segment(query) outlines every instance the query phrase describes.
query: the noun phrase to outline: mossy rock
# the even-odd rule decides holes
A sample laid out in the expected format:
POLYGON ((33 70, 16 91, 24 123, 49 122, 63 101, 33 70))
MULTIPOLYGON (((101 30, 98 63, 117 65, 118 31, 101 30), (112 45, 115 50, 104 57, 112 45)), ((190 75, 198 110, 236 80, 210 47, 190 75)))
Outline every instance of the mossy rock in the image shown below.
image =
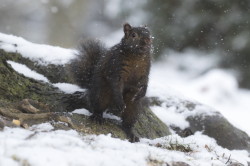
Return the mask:
MULTIPOLYGON (((33 70, 45 75, 52 82, 71 82, 70 78, 65 71, 67 66, 59 66, 53 65, 43 66, 26 58, 23 58, 19 53, 8 53, 3 50, 0 50, 0 115, 7 118, 7 120, 1 121, 0 128, 7 126, 13 127, 12 119, 16 119, 20 120, 21 124, 29 126, 38 123, 49 122, 59 129, 75 129, 81 133, 90 134, 106 134, 110 133, 115 137, 125 139, 126 135, 121 128, 121 124, 116 121, 107 119, 104 124, 100 125, 90 120, 88 116, 77 114, 68 113, 76 108, 80 107, 88 109, 88 100, 85 94, 81 94, 80 96, 62 93, 59 89, 54 87, 49 83, 42 82, 26 77, 23 75, 16 72, 7 62, 9 60, 24 64, 33 70), (29 101, 29 107, 37 109, 35 112, 23 112, 19 105, 25 101, 29 101), (46 105, 47 112, 37 112, 37 110, 43 110, 33 103, 41 103, 41 105, 46 105), (55 121, 66 122, 61 125, 58 123, 54 123, 55 121), (73 105, 71 101, 75 101, 73 105)), ((170 134, 168 127, 157 118, 152 112, 148 106, 144 106, 140 117, 134 128, 137 136, 142 138, 155 138, 165 136, 170 134)))

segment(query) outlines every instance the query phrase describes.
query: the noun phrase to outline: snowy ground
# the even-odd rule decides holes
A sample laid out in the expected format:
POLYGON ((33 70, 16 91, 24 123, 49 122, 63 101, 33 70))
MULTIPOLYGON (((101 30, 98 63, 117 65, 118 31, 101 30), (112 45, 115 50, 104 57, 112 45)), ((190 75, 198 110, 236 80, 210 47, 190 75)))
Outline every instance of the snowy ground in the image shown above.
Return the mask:
POLYGON ((194 165, 211 166, 212 164, 217 165, 223 165, 228 161, 230 154, 232 161, 242 162, 244 165, 248 159, 246 151, 231 151, 219 147, 213 139, 199 133, 184 139, 174 135, 154 140, 143 139, 138 143, 131 143, 113 138, 109 135, 91 135, 83 136, 72 130, 70 131, 53 131, 51 126, 48 124, 42 124, 38 126, 33 126, 31 130, 5 128, 4 132, 0 132, 0 166, 16 166, 28 163, 33 166, 53 166, 58 165, 62 166, 77 165, 86 165, 97 166, 101 165, 106 166, 115 166, 119 165, 130 166, 144 166, 151 162, 156 161, 159 163, 170 163, 173 161, 182 161, 194 165), (160 144, 168 148, 170 142, 175 143, 177 142, 191 147, 194 151, 185 153, 156 147, 153 145, 160 144))
MULTIPOLYGON (((170 163, 174 161, 182 161, 192 165, 200 165, 205 166, 215 165, 222 166, 229 161, 237 161, 245 165, 250 161, 249 154, 245 151, 227 150, 217 145, 215 140, 206 136, 199 132, 192 136, 185 138, 181 138, 174 134, 170 136, 153 140, 143 139, 138 143, 131 143, 118 139, 113 138, 109 135, 80 135, 75 131, 72 130, 68 131, 54 130, 50 124, 45 123, 37 126, 33 126, 28 130, 17 128, 5 128, 0 134, 0 166, 8 166, 29 165, 33 166, 56 165, 65 166, 74 165, 89 165, 93 166, 106 165, 122 165, 131 166, 136 165, 140 166, 148 165, 170 163), (188 152, 183 152, 168 150, 166 147, 176 143, 184 145, 193 151, 188 152)), ((248 109, 250 106, 249 100, 250 96, 250 91, 237 88, 237 83, 233 75, 229 72, 218 69, 207 70, 216 65, 216 58, 209 59, 198 52, 192 51, 187 51, 186 53, 178 56, 172 56, 177 53, 172 52, 168 53, 168 58, 154 64, 151 71, 150 80, 147 96, 157 96, 163 99, 171 97, 177 100, 181 98, 199 101, 217 109, 233 124, 237 127, 245 131, 250 135, 250 129, 247 122, 250 113, 248 109)), ((74 57, 74 50, 35 44, 28 42, 21 38, 0 33, 0 48, 4 49, 11 52, 19 52, 24 56, 44 65, 51 63, 56 64, 64 64, 74 57)), ((171 108, 153 107, 153 111, 162 118, 163 122, 167 124, 174 124, 183 128, 189 125, 185 120, 185 117, 176 114, 171 108)), ((47 78, 40 74, 30 70, 27 66, 10 61, 7 62, 17 71, 29 77, 46 82, 50 82, 47 78)), ((66 93, 71 93, 79 89, 79 87, 64 83, 52 84, 58 87, 66 93)))

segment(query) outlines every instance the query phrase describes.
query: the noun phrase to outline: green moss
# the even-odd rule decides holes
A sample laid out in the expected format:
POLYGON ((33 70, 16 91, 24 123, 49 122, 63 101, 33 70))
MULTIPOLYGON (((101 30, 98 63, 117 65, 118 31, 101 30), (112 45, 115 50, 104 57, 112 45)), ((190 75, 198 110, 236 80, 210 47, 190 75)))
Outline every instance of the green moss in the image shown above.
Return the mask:
POLYGON ((116 121, 108 119, 105 119, 104 123, 103 124, 99 124, 89 119, 89 117, 87 116, 76 114, 71 114, 73 115, 69 117, 71 118, 73 124, 79 128, 78 130, 81 132, 91 134, 111 134, 112 136, 112 137, 124 139, 127 137, 125 133, 121 128, 120 124, 116 121))
POLYGON ((25 76, 14 71, 11 66, 7 63, 8 60, 15 61, 19 61, 22 59, 28 62, 29 60, 22 58, 20 54, 14 53, 9 53, 5 52, 2 50, 0 50, 0 93, 1 93, 0 97, 0 101, 5 102, 14 102, 19 101, 26 98, 29 98, 34 100, 43 101, 43 102, 52 100, 56 99, 56 92, 57 90, 49 84, 36 81, 36 80, 25 77, 25 76), (54 92, 55 96, 50 96, 49 97, 47 93, 44 93, 49 91, 54 92))

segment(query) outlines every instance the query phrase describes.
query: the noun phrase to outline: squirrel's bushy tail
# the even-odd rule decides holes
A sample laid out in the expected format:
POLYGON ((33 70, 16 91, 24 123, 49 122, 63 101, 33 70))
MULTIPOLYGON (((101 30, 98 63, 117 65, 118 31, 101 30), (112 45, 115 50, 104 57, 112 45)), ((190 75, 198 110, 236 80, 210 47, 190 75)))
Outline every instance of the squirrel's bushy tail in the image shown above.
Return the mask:
POLYGON ((77 85, 78 85, 83 88, 90 88, 91 80, 96 66, 101 56, 104 55, 104 54, 106 50, 102 43, 100 41, 96 40, 88 40, 81 42, 81 43, 78 50, 77 57, 77 58, 72 61, 70 65, 70 74, 71 72, 73 78, 77 85))

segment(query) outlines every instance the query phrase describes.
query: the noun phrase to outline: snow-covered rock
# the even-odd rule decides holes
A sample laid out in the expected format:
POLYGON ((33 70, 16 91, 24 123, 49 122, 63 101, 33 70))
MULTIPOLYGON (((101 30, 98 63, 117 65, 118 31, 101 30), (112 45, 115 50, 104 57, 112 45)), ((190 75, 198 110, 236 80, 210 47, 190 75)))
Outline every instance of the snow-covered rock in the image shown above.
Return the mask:
MULTIPOLYGON (((191 93, 197 91, 188 91, 188 87, 192 85, 195 87, 202 87, 205 80, 209 80, 214 79, 214 73, 210 76, 205 77, 196 83, 192 82, 188 76, 188 72, 183 74, 173 68, 169 71, 167 60, 165 65, 157 64, 153 65, 147 94, 151 109, 164 123, 172 128, 172 135, 150 140, 145 138, 138 143, 132 144, 127 141, 111 137, 111 134, 105 135, 82 135, 73 130, 66 131, 60 130, 56 130, 48 123, 30 127, 29 129, 13 128, 4 127, 0 134, 0 165, 32 165, 36 166, 43 165, 113 165, 173 165, 176 163, 185 163, 191 165, 225 165, 236 161, 246 165, 250 162, 249 153, 249 138, 247 134, 231 125, 218 111, 213 108, 200 103, 199 100, 191 93), (183 139, 178 135, 184 131, 189 131, 183 139), (177 89, 185 94, 185 96, 178 92, 172 89, 177 89), (163 75, 169 73, 171 77, 163 75), (182 78, 177 81, 175 77, 182 78), (186 84, 181 84, 181 80, 186 84)), ((23 57, 35 62, 42 66, 52 65, 66 65, 74 56, 74 51, 56 47, 35 44, 28 42, 21 38, 15 37, 10 35, 0 34, 0 49, 9 52, 19 52, 23 57)), ((13 69, 27 77, 50 84, 52 82, 46 74, 40 73, 36 73, 35 70, 29 70, 29 65, 25 66, 9 60, 9 64, 13 69)), ((234 96, 238 94, 239 89, 230 76, 224 79, 232 80, 225 86, 222 85, 215 87, 213 81, 206 81, 211 88, 223 90, 213 94, 224 99, 229 99, 225 96, 219 92, 231 92, 226 94, 232 97, 233 101, 238 100, 234 96)), ((80 88, 59 81, 52 84, 66 93, 72 93, 80 88)), ((146 131, 155 131, 149 125, 145 125, 146 131)), ((221 73, 220 78, 226 75, 221 73)), ((194 79, 195 73, 191 73, 194 79)), ((60 74, 56 77, 60 80, 60 74)), ((76 110, 75 113, 83 113, 76 110)), ((112 120, 119 120, 119 118, 114 118, 112 120)))

